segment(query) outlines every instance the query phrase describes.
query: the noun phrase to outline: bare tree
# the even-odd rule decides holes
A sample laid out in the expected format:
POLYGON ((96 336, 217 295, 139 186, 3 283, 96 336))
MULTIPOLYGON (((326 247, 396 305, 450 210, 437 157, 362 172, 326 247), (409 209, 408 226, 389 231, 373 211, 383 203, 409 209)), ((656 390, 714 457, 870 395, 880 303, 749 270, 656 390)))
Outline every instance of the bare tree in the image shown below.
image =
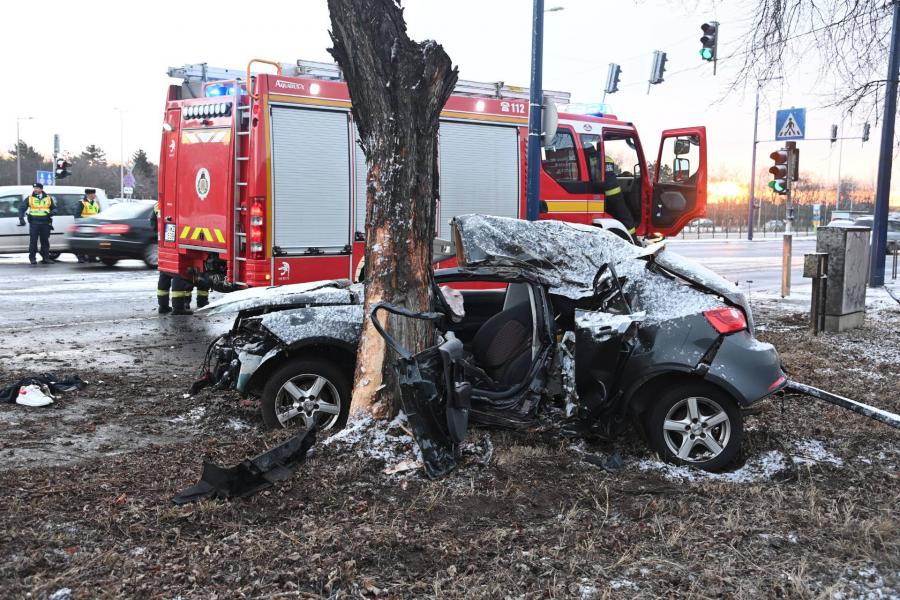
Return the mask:
MULTIPOLYGON (((352 102, 352 115, 359 132, 368 167, 366 206, 365 309, 383 300, 416 311, 429 310, 433 276, 431 263, 438 181, 435 165, 439 114, 457 82, 457 72, 443 48, 434 41, 414 42, 409 38, 399 0, 328 0, 332 29, 332 54, 344 73, 352 102)), ((366 317, 359 346, 351 412, 367 410, 378 417, 390 416, 397 411, 395 376, 386 355, 385 344, 366 317)), ((388 320, 389 330, 401 345, 416 350, 425 348, 434 330, 429 322, 400 318, 388 320)))
POLYGON ((734 58, 742 61, 732 87, 740 87, 783 75, 786 68, 799 63, 811 55, 818 56, 823 76, 834 76, 840 85, 831 103, 850 112, 871 112, 875 107, 879 91, 884 84, 891 29, 891 3, 884 0, 758 0, 751 4, 751 26, 742 40, 742 49, 726 59, 734 58))

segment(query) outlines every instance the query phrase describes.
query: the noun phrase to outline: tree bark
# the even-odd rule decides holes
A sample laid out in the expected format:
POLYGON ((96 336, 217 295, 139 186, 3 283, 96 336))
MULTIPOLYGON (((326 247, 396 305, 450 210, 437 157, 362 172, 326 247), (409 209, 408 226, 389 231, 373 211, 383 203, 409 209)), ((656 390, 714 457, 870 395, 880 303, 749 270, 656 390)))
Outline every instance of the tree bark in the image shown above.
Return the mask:
MULTIPOLYGON (((436 170, 436 143, 440 112, 456 84, 457 72, 443 48, 434 41, 414 42, 408 37, 402 9, 396 0, 327 0, 331 19, 333 48, 328 49, 344 73, 352 103, 352 115, 357 126, 368 169, 366 202, 365 303, 366 316, 358 349, 351 412, 368 411, 380 418, 392 417, 399 408, 396 378, 383 340, 375 330, 368 317, 369 307, 383 300, 412 310, 425 311, 430 307, 433 272, 431 263, 438 181, 436 170)), ((429 345, 434 334, 430 323, 411 319, 391 318, 382 312, 379 318, 402 346, 417 351, 429 345)))

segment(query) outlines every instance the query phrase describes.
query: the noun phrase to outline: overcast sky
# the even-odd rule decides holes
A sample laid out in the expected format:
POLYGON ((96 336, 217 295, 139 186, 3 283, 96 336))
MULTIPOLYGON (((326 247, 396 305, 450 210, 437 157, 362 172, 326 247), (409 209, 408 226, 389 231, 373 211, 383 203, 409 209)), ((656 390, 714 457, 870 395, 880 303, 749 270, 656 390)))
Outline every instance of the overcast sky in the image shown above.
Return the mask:
MULTIPOLYGON (((249 58, 266 58, 284 62, 302 59, 330 61, 326 0, 178 2, 162 1, 137 4, 47 0, 4 3, 4 22, 17 28, 1 57, 5 92, 0 97, 0 149, 14 147, 17 117, 34 116, 34 120, 21 122, 22 139, 46 154, 52 153, 52 135, 60 133, 63 152, 78 153, 88 144, 100 144, 112 161, 119 161, 120 113, 123 109, 125 156, 142 147, 157 162, 168 67, 200 62, 223 67, 244 68, 249 58)), ((671 127, 705 124, 709 133, 710 176, 744 182, 749 179, 753 123, 753 90, 733 92, 720 101, 733 77, 737 60, 720 62, 717 76, 698 56, 701 23, 714 19, 721 22, 719 56, 725 56, 738 49, 738 39, 748 26, 748 1, 582 0, 545 0, 546 7, 563 6, 564 10, 545 14, 544 88, 570 91, 576 101, 600 101, 609 62, 622 64, 621 91, 606 98, 616 115, 636 124, 647 152, 655 154, 661 130, 671 127), (657 49, 668 52, 666 81, 646 92, 652 54, 657 49)), ((526 86, 529 81, 532 3, 528 0, 408 0, 404 3, 410 35, 417 40, 432 38, 443 44, 464 79, 504 82, 526 86)), ((817 61, 807 56, 785 79, 766 86, 760 108, 760 139, 772 139, 775 109, 795 106, 808 108, 807 137, 828 137, 832 123, 841 123, 841 113, 823 108, 836 84, 817 75, 817 61)), ((879 133, 873 122, 871 141, 863 146, 858 140, 844 142, 842 172, 866 183, 874 183, 879 133)), ((809 141, 800 143, 802 174, 834 181, 837 175, 839 143, 809 141)), ((845 135, 860 136, 863 118, 844 119, 845 135)), ((758 168, 768 168, 768 154, 781 144, 762 143, 758 168)), ((894 189, 900 188, 895 172, 894 189)))

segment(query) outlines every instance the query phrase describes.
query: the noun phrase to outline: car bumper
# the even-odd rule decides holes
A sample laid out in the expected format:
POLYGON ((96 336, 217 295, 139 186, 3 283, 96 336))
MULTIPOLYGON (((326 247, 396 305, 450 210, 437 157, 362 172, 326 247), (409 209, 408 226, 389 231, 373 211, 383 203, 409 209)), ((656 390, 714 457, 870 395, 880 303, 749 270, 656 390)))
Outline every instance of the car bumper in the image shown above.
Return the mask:
POLYGON ((137 240, 118 239, 106 237, 92 237, 88 238, 68 237, 67 242, 70 249, 73 253, 97 256, 133 257, 140 258, 147 244, 143 241, 137 240))
POLYGON ((756 340, 747 330, 724 336, 723 341, 710 366, 705 378, 730 392, 742 407, 747 407, 783 389, 787 383, 787 378, 781 367, 781 362, 773 345, 756 340))

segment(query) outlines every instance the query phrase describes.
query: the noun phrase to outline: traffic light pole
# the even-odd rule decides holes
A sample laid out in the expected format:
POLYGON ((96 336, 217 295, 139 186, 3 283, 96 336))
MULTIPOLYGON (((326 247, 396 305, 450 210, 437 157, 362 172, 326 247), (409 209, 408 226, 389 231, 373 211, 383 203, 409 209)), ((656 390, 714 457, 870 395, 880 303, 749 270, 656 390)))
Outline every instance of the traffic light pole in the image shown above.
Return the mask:
POLYGON ((794 171, 796 167, 794 163, 794 158, 796 142, 788 141, 785 146, 788 152, 786 184, 787 182, 787 193, 785 197, 786 206, 785 223, 785 231, 783 235, 782 285, 781 292, 782 298, 789 296, 791 288, 791 279, 792 247, 794 210, 792 202, 792 192, 794 171))
POLYGON ((897 107, 898 71, 898 63, 900 51, 900 1, 893 0, 893 19, 888 69, 884 101, 884 111, 874 213, 869 282, 869 287, 880 287, 884 285, 885 271, 887 227, 892 161, 892 155, 897 107))
POLYGON ((534 0, 533 18, 529 123, 527 149, 526 214, 527 220, 536 221, 539 217, 541 138, 542 84, 542 60, 544 0, 534 0))

